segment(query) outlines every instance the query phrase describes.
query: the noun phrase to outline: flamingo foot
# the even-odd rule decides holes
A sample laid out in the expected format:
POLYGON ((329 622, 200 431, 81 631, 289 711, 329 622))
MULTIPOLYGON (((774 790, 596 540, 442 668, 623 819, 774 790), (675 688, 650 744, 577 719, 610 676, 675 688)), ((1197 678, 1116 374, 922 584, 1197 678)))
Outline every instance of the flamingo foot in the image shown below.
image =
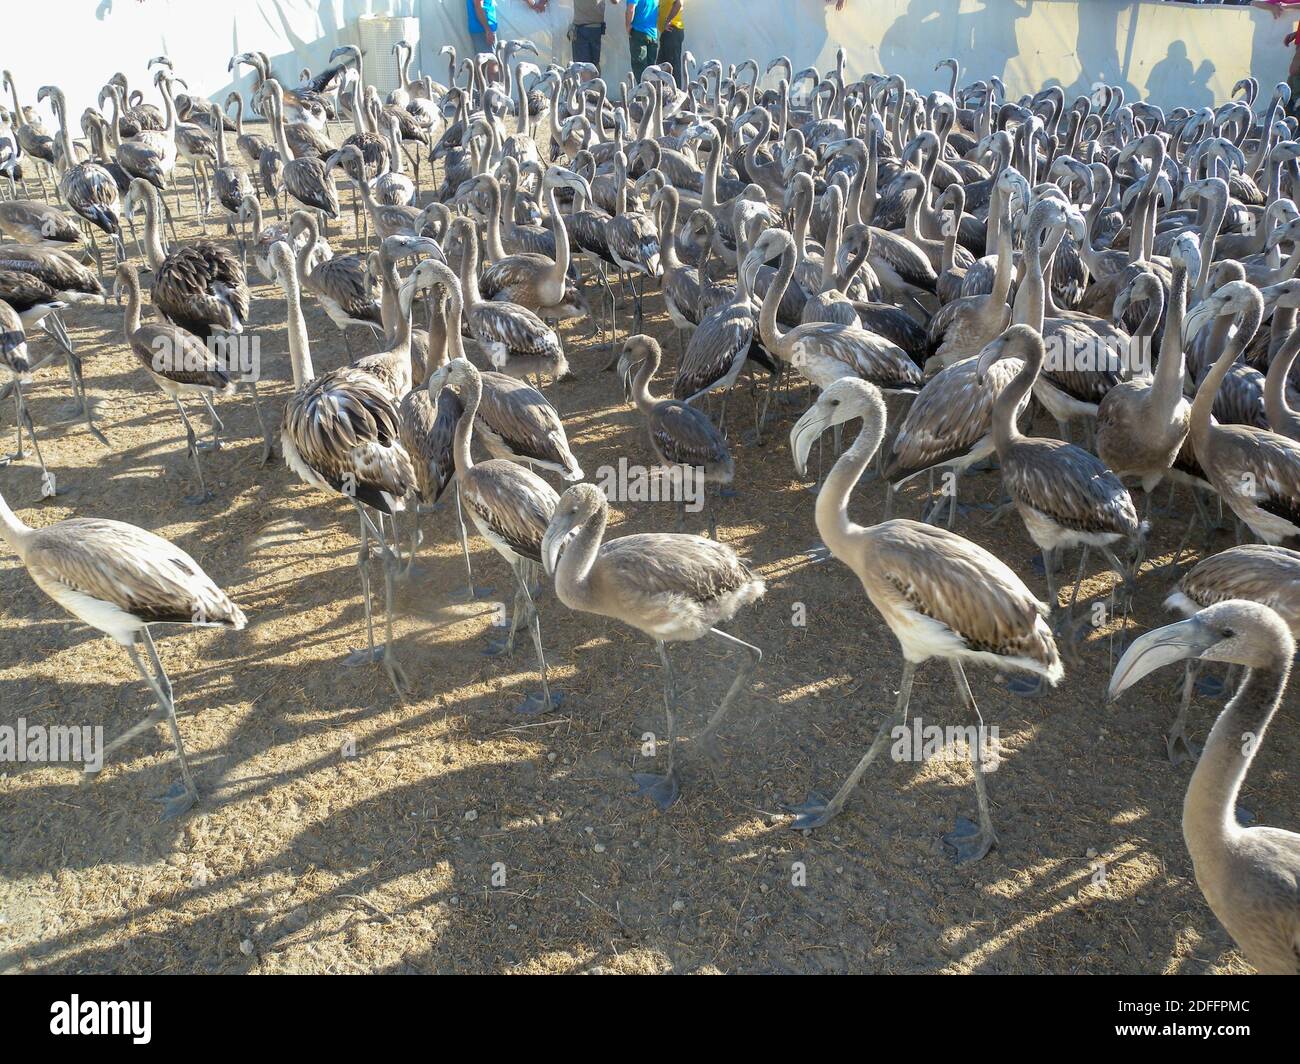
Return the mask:
POLYGON ((661 775, 649 773, 634 773, 631 778, 637 786, 637 797, 647 797, 662 811, 666 811, 680 798, 680 784, 677 776, 674 772, 667 775, 661 775))
POLYGON ((972 821, 965 817, 957 816, 954 829, 942 837, 943 843, 954 851, 957 865, 964 864, 980 860, 997 844, 997 837, 993 831, 984 832, 972 821))

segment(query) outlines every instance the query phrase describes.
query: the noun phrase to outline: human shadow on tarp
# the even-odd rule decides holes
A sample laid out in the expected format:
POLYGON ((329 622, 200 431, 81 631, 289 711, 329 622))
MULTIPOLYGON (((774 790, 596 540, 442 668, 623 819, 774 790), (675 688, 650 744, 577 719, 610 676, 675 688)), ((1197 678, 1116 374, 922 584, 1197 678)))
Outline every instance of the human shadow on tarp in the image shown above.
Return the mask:
POLYGON ((960 0, 911 0, 905 13, 897 18, 882 36, 880 54, 883 73, 901 75, 917 89, 948 88, 948 74, 935 72, 934 63, 949 56, 956 57, 961 65, 960 85, 994 76, 1003 77, 1009 61, 1018 55, 1017 22, 1031 14, 1033 0, 987 0, 978 10, 962 13, 960 0))
POLYGON ((1214 95, 1208 84, 1215 72, 1215 66, 1207 59, 1195 68, 1188 56, 1186 44, 1180 40, 1170 43, 1166 56, 1151 67, 1146 82, 1145 95, 1157 100, 1178 100, 1180 105, 1196 109, 1214 105, 1214 95))
POLYGON ((1128 69, 1135 40, 1137 20, 1130 17, 1122 57, 1119 30, 1120 12, 1129 12, 1133 5, 1112 0, 1096 0, 1078 6, 1078 34, 1076 46, 1076 57, 1081 67, 1078 77, 1067 89, 1067 99, 1082 95, 1090 95, 1102 84, 1121 87, 1130 102, 1143 94, 1128 76, 1128 69))

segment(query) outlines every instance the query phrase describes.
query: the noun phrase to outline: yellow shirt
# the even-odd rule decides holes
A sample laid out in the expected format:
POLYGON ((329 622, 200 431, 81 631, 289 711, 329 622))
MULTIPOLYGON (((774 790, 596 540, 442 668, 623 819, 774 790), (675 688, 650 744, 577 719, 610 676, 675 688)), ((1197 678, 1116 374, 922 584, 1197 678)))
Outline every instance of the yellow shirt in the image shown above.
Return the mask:
POLYGON ((673 0, 659 0, 658 27, 661 37, 666 26, 680 30, 684 30, 683 18, 684 4, 683 0, 676 15, 671 22, 667 21, 667 14, 672 5, 673 0))

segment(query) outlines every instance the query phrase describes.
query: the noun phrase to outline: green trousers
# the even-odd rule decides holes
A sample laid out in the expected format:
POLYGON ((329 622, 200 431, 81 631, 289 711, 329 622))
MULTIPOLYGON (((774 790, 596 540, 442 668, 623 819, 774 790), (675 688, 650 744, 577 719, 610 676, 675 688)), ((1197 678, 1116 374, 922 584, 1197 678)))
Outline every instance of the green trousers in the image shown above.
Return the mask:
POLYGON ((634 76, 639 84, 645 68, 657 62, 658 48, 658 42, 657 38, 633 29, 629 34, 631 65, 634 76))

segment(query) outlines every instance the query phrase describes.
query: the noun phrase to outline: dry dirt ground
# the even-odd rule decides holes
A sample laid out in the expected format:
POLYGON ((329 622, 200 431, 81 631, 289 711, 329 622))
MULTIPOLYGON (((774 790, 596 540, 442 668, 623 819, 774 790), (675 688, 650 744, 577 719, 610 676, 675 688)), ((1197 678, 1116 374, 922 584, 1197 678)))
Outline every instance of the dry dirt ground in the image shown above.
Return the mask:
MULTIPOLYGON (((481 654, 497 610, 491 601, 454 602, 464 580, 450 502, 429 519, 417 574, 399 593, 396 647, 415 689, 399 703, 379 667, 340 663, 364 638, 352 508, 299 483, 278 458, 261 469, 256 424, 247 395, 221 402, 225 447, 203 457, 215 500, 195 508, 181 500, 194 489, 176 414, 124 348, 121 310, 112 303, 67 312, 111 451, 75 424, 55 424, 68 393, 62 364, 39 373, 29 400, 62 495, 41 503, 33 458, 0 471, 5 497, 31 525, 87 514, 135 522, 181 544, 249 614, 245 632, 159 630, 201 799, 180 821, 160 823, 155 796, 178 778, 165 727, 150 730, 116 755, 92 785, 74 767, 38 767, 0 777, 0 970, 24 972, 1246 972, 1197 890, 1179 826, 1189 768, 1166 763, 1163 738, 1181 674, 1158 673, 1118 705, 1105 704, 1112 627, 1094 632, 1058 689, 1034 700, 1012 696, 992 671, 970 672, 987 723, 999 727, 1003 760, 990 785, 1000 844, 982 863, 957 868, 939 840, 959 815, 974 816, 974 797, 965 757, 873 765, 839 820, 809 835, 791 830, 781 805, 839 785, 893 705, 901 664, 896 643, 845 566, 812 563, 803 552, 816 543, 812 491, 794 475, 786 436, 799 407, 783 407, 766 446, 734 441, 739 495, 720 504, 720 533, 767 579, 768 595, 728 627, 767 655, 722 736, 722 761, 685 760, 682 800, 665 814, 631 792, 643 732, 663 730, 659 663, 649 640, 606 620, 570 612, 547 590, 540 601, 542 631, 563 708, 532 718, 513 711, 536 681, 531 644, 524 637, 509 661, 481 654)), ((0 562, 0 724, 91 724, 115 735, 153 708, 147 691, 119 646, 60 613, 6 551, 0 562)), ((604 365, 608 355, 574 326, 564 336, 577 379, 548 387, 584 470, 649 458, 641 424, 604 365)), ((1300 823, 1294 698, 1269 732, 1242 798, 1260 823, 1300 823)), ((264 405, 275 422, 291 388, 281 292, 254 276, 253 329, 262 341, 264 405)), ((738 660, 712 641, 677 650, 688 735, 716 705, 738 660)), ((1015 514, 990 528, 976 511, 958 527, 1009 562, 1043 596, 1046 586, 1028 563, 1034 550, 1015 514)), ((963 724, 946 666, 932 662, 917 675, 911 714, 937 724, 963 724)), ((610 534, 674 528, 671 503, 616 503, 610 534)), ((1145 568, 1131 631, 1158 624, 1172 575, 1145 568)), ((306 312, 318 371, 344 361, 342 338, 313 301, 306 312)), ((477 578, 510 601, 510 571, 480 538, 470 540, 477 578)), ((1186 500, 1155 531, 1152 562, 1167 561, 1185 521, 1186 500)), ((881 519, 881 487, 864 482, 853 501, 858 521, 881 519)), ((1218 704, 1198 696, 1190 733, 1203 738, 1218 704)), ((1094 571, 1080 602, 1106 602, 1112 576, 1094 571)), ((671 330, 657 295, 647 303, 647 328, 666 339, 671 330)), ((995 475, 969 479, 969 499, 995 499, 995 475)), ((738 438, 751 426, 748 403, 737 398, 731 412, 738 438)), ((921 494, 909 490, 897 513, 916 515, 921 494)), ((0 415, 7 450, 14 425, 9 404, 0 415)))

